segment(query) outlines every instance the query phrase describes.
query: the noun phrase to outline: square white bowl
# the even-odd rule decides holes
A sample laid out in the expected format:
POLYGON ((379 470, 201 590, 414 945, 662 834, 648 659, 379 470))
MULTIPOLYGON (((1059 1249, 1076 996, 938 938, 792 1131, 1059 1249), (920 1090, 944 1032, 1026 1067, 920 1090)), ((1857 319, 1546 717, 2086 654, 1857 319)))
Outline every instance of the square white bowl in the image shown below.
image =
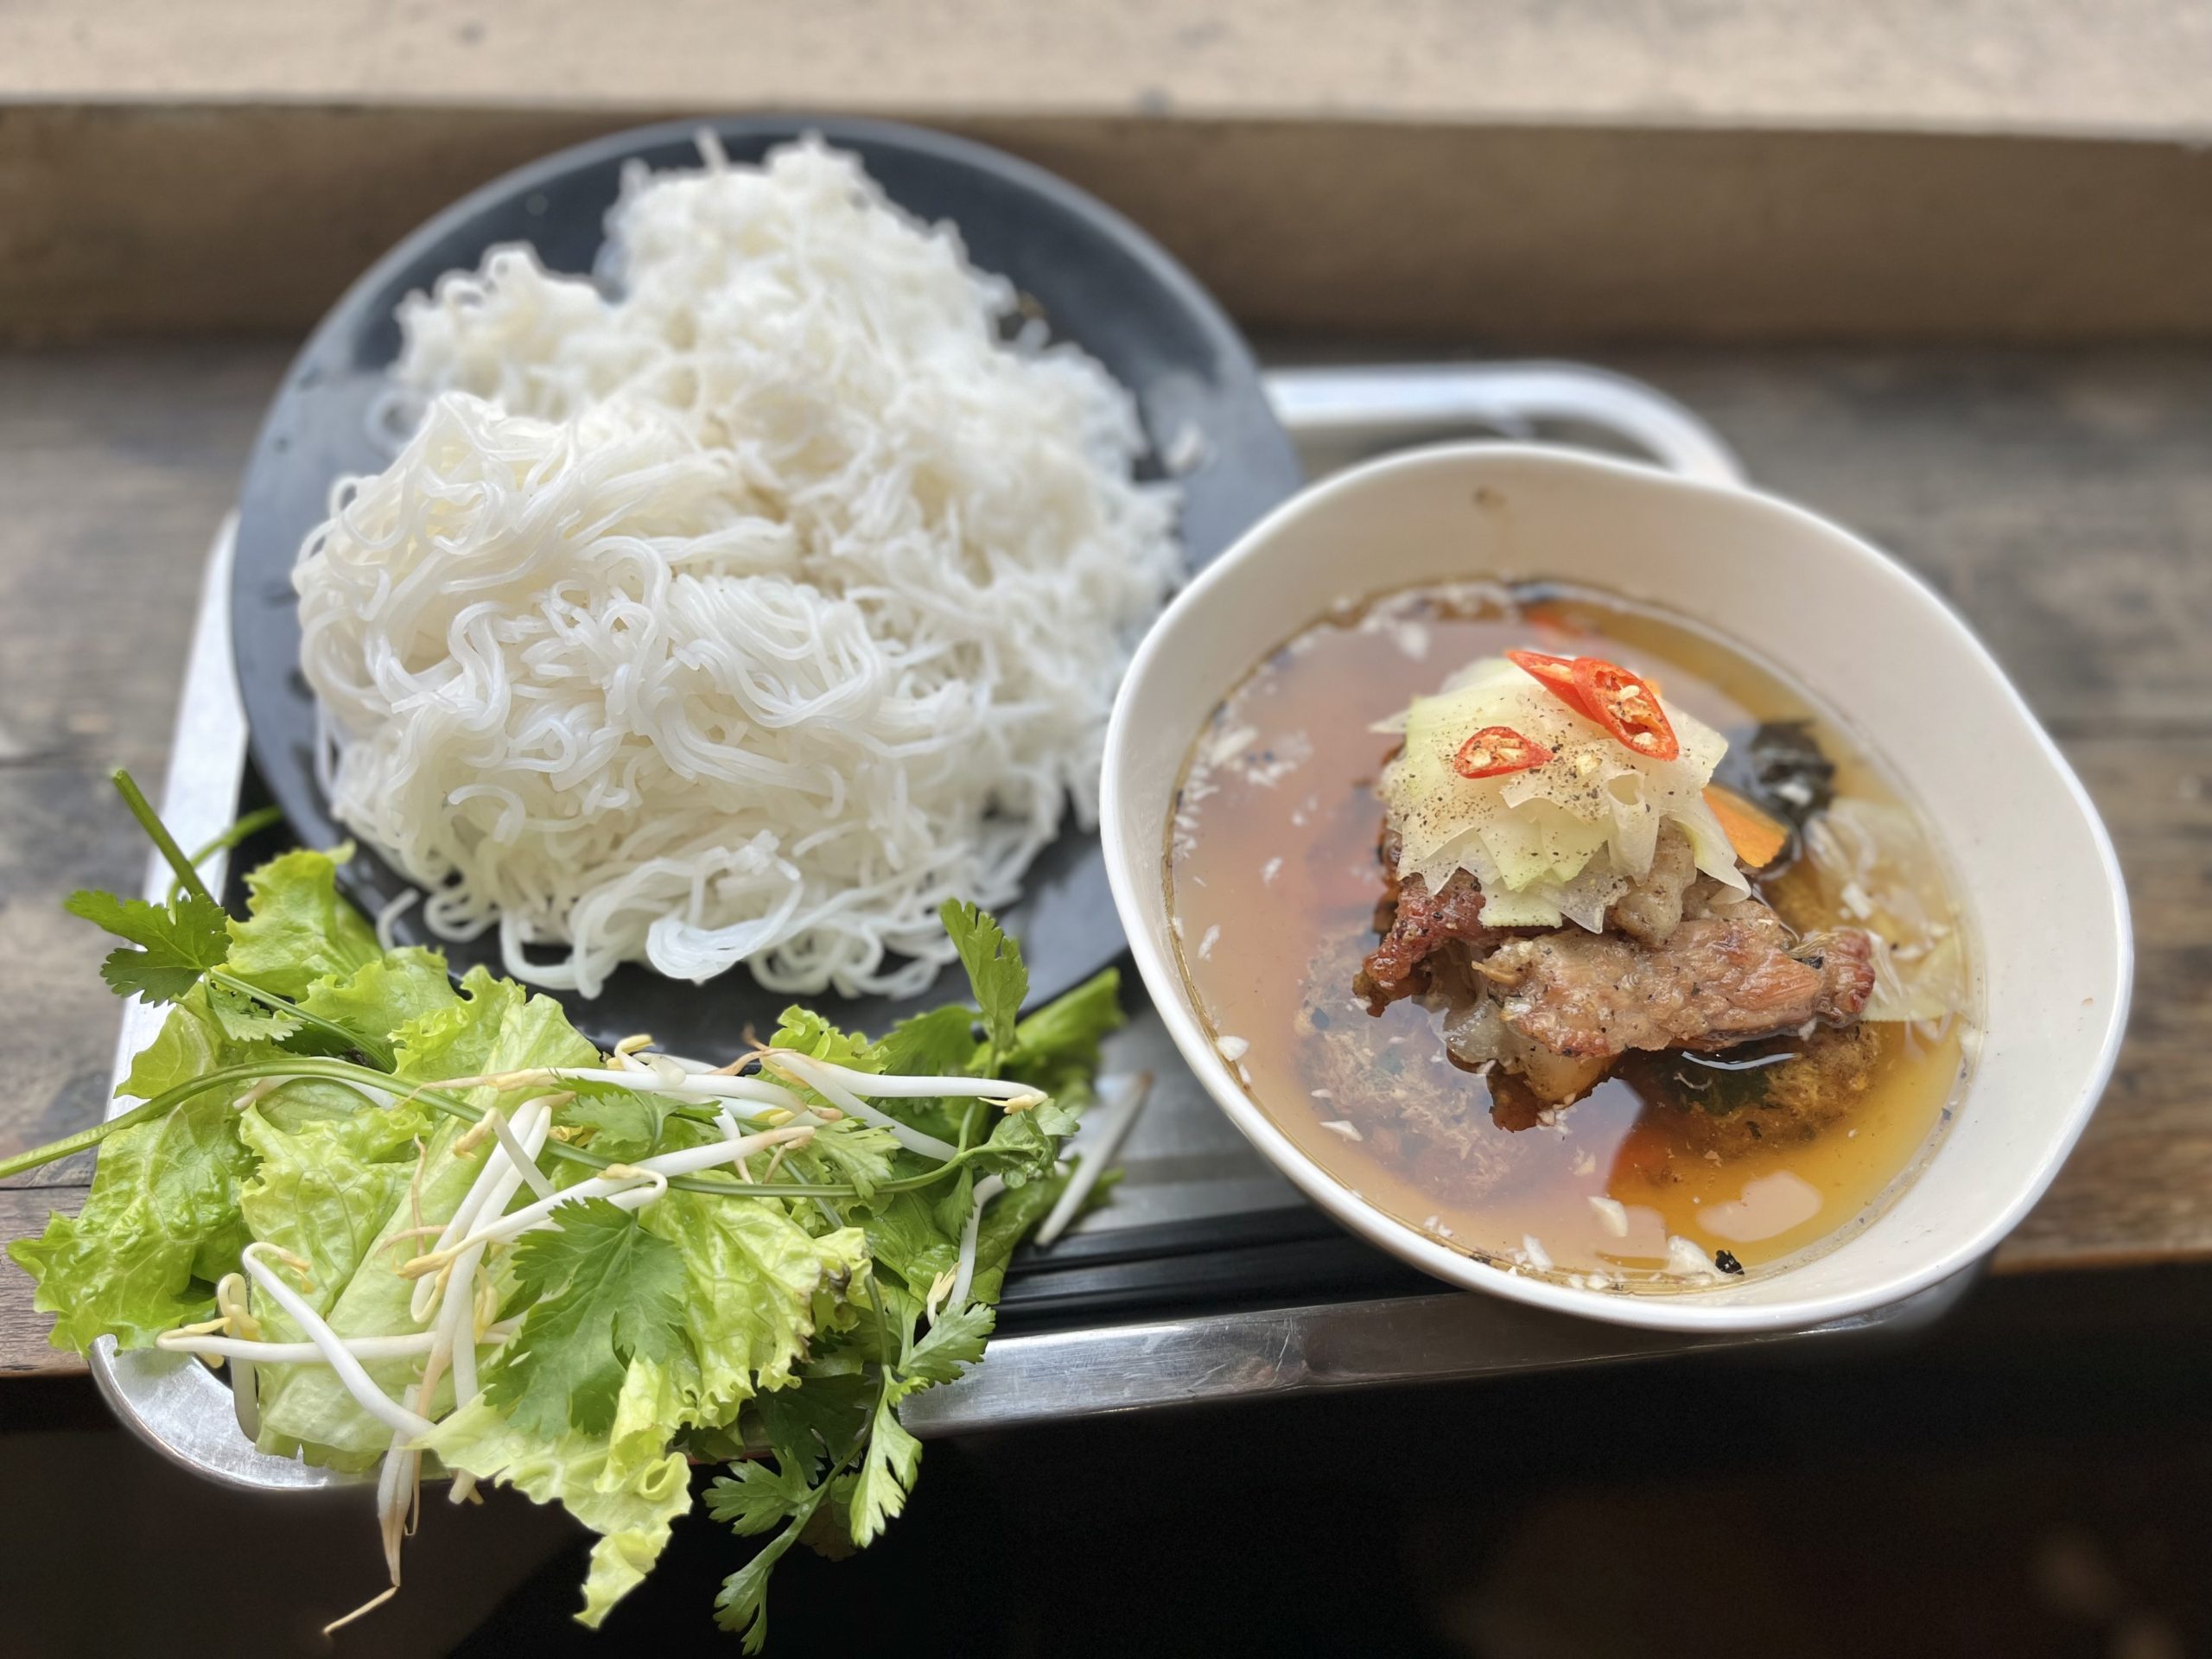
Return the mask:
POLYGON ((1141 973, 1183 1056, 1233 1122, 1303 1192, 1350 1229, 1442 1280, 1535 1305, 1617 1323, 1681 1331, 1742 1331, 1806 1325, 1894 1301, 1961 1270, 1993 1249, 2046 1190, 2093 1111, 2117 1058, 2130 992, 2133 956, 2123 880, 2105 829, 2079 782, 1984 646, 1934 593, 1887 556, 1834 524, 1775 498, 1538 445, 1446 445, 1388 457, 1306 490, 1269 516, 1192 582, 1143 640, 1123 683, 1106 741, 1102 826, 1115 898, 1141 973), (1923 811, 1955 870, 1975 941, 1983 1019, 1973 1076, 1935 1154, 1895 1201, 1820 1254, 1776 1272, 1665 1294, 1593 1291, 1509 1272, 1461 1254, 1360 1199, 1292 1143, 1241 1087, 1205 1031, 1175 961, 1163 875, 1167 822, 1187 749, 1219 702, 1261 659, 1338 602, 1426 582, 1484 577, 1569 581, 1655 602, 1704 622, 1787 670, 1843 716, 1923 811))

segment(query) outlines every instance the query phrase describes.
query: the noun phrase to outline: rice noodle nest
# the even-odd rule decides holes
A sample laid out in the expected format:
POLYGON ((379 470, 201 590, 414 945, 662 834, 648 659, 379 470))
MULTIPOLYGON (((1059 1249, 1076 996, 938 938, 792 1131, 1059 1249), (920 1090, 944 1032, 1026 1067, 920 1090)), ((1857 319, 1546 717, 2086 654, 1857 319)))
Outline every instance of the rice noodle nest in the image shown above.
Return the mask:
POLYGON ((338 818, 428 893, 427 926, 453 940, 498 926, 508 972, 591 996, 622 961, 701 981, 742 962, 777 991, 913 994, 951 954, 935 912, 948 897, 1003 906, 1068 814, 1092 823, 1105 719, 1135 632, 1156 612, 1179 572, 1172 488, 1133 478, 1147 443, 1133 400, 1096 362, 1019 317, 1012 286, 970 267, 951 228, 925 226, 888 203, 854 157, 806 142, 736 167, 709 144, 701 170, 626 175, 595 281, 547 273, 529 248, 505 247, 403 303, 395 400, 410 435, 383 474, 341 481, 296 566, 304 672, 321 710, 321 780, 338 818))

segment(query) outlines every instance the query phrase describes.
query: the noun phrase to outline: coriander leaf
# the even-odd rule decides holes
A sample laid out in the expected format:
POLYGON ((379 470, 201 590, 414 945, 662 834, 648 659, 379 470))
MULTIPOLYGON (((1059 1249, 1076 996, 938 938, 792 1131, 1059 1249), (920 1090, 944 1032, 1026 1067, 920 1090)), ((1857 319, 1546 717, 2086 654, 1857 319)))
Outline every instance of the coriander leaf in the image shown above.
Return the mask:
POLYGON ((900 1369, 914 1386, 951 1382, 983 1357, 987 1339, 995 1325, 995 1311, 988 1305, 972 1302, 962 1310, 945 1309, 915 1344, 900 1369))
POLYGON ((102 964, 102 977, 120 995, 139 995, 149 1003, 173 1003, 196 985, 208 969, 222 965, 229 948, 225 914, 211 899, 186 894, 174 906, 156 905, 138 899, 123 899, 104 891, 77 891, 65 903, 64 909, 141 948, 112 951, 102 964))
POLYGON ((890 1178, 899 1146, 891 1131, 850 1116, 817 1128, 814 1139, 792 1149, 786 1159, 786 1166, 805 1179, 849 1182, 856 1188, 861 1203, 873 1200, 876 1186, 890 1178))
POLYGON ((1001 1115, 991 1134, 969 1166, 979 1173, 998 1173, 1011 1189, 1051 1172, 1058 1153, 1058 1141, 1045 1131, 1039 1109, 1001 1115))
MULTIPOLYGON (((969 1075, 988 1058, 976 1036, 976 1009, 955 1003, 902 1020, 873 1049, 870 1070, 906 1076, 969 1075)), ((917 1097, 880 1103, 904 1122, 950 1142, 960 1139, 963 1122, 971 1110, 982 1110, 968 1098, 917 1097)))
POLYGON ((300 849, 285 853, 248 875, 249 918, 229 923, 228 969, 262 988, 296 1001, 318 981, 327 976, 343 980, 382 955, 370 925, 336 893, 338 864, 352 856, 351 846, 341 846, 327 854, 300 849))
POLYGON ((764 1649, 767 1634, 766 1588, 774 1566, 797 1535, 798 1527, 790 1527, 726 1580, 716 1599, 716 1623, 722 1630, 743 1635, 742 1651, 747 1655, 757 1655, 764 1649))
POLYGON ((898 1421, 891 1388, 887 1386, 877 1406, 868 1444, 852 1491, 849 1512, 850 1533, 855 1545, 864 1548, 882 1532, 888 1522, 900 1513, 918 1477, 921 1445, 898 1421))
POLYGON ((857 1477, 850 1473, 836 1476, 827 1489, 827 1500, 798 1526, 797 1541, 827 1560, 843 1560, 856 1553, 842 1516, 849 1512, 857 1477))
POLYGON ((278 1042, 296 1033, 302 1027, 299 1017, 286 1008, 269 1007, 220 983, 211 983, 207 991, 207 1006, 227 1039, 238 1042, 260 1041, 278 1042))
POLYGON ((986 1207, 979 1230, 975 1274, 969 1295, 976 1302, 989 1303, 997 1300, 1007 1267, 1015 1249, 1044 1217, 1065 1186, 1066 1177, 1049 1174, 1018 1187, 1011 1187, 986 1207))
POLYGON ((1125 1023, 1119 1001, 1119 970, 1110 967, 1022 1020, 1015 1028, 1013 1052, 1006 1060, 1006 1075, 1030 1084, 1055 1096, 1085 1093, 1098 1066, 1102 1039, 1125 1023))
POLYGON ((513 1267, 524 1295, 534 1299, 523 1325, 486 1380, 486 1397, 519 1427, 551 1439, 572 1427, 588 1433, 603 1433, 611 1427, 627 1365, 633 1354, 657 1360, 672 1355, 683 1339, 684 1266, 678 1250, 605 1198, 563 1206, 557 1217, 560 1230, 526 1233, 516 1244, 513 1267))
POLYGON ((868 1038, 843 1032, 820 1015, 795 1005, 783 1011, 777 1031, 770 1040, 772 1047, 791 1049, 854 1070, 873 1072, 880 1069, 868 1038))
POLYGON ((899 1021, 874 1047, 873 1069, 888 1074, 915 1076, 970 1075, 978 1046, 975 1033, 976 1009, 962 1004, 950 1004, 899 1021))
POLYGON ((810 1507, 816 1460, 810 1459, 787 1466, 772 1466, 765 1462, 741 1462, 731 1465, 728 1476, 715 1479, 706 1492, 709 1512, 715 1521, 729 1525, 740 1536, 749 1536, 765 1533, 810 1507))
POLYGON ((849 1376, 809 1376, 803 1385, 762 1394, 748 1404, 747 1414, 785 1467, 812 1463, 821 1457, 838 1455, 855 1443, 868 1422, 876 1389, 855 1371, 849 1376))
POLYGON ((577 1097, 559 1109, 563 1123, 595 1131, 588 1145, 595 1153, 620 1160, 632 1160, 659 1150, 667 1115, 677 1103, 662 1096, 640 1094, 625 1086, 583 1082, 563 1085, 573 1089, 577 1097))
POLYGON ((557 1501, 578 1521, 602 1536, 594 1548, 579 1622, 595 1629, 617 1601, 645 1576, 668 1541, 672 1522, 690 1509, 688 1467, 681 1452, 670 1452, 626 1475, 619 1476, 610 1468, 606 1441, 573 1431, 546 1439, 531 1433, 501 1416, 480 1398, 454 1411, 423 1443, 448 1468, 519 1490, 537 1503, 557 1501))
POLYGON ((866 1219, 869 1249, 878 1266, 896 1274, 918 1295, 924 1294, 938 1276, 957 1265, 957 1236, 943 1228, 926 1194, 910 1192, 893 1194, 874 1208, 866 1219))
POLYGON ((968 974, 994 1058, 1002 1057, 1013 1046, 1018 1013, 1027 993, 1027 976, 1018 943, 1007 937, 992 918, 975 906, 949 899, 940 909, 940 917, 968 974))
POLYGON ((931 1215, 938 1228, 950 1237, 957 1240, 963 1231, 973 1202, 974 1177, 970 1170, 963 1168, 951 1184, 936 1198, 931 1206, 931 1215))
POLYGON ((233 1267, 247 1240, 238 1211, 238 1184, 253 1168, 253 1155, 239 1139, 230 1098, 216 1091, 184 1103, 157 1118, 117 1133, 102 1145, 90 1194, 77 1217, 52 1214, 42 1235, 9 1244, 8 1255, 38 1282, 34 1306, 58 1316, 49 1338, 54 1347, 84 1351, 100 1335, 114 1335, 124 1347, 149 1346, 157 1334, 180 1323, 207 1317, 213 1306, 212 1281, 233 1267))

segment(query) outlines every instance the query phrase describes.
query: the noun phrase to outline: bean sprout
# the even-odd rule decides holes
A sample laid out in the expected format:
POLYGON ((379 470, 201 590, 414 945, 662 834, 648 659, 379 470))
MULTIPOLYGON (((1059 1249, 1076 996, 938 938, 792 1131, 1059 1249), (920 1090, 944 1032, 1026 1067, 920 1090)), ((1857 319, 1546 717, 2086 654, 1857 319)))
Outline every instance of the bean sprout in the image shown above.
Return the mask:
POLYGON ((256 1241, 245 1247, 241 1258, 243 1266, 257 1285, 277 1302, 322 1352, 339 1380, 362 1408, 394 1429, 412 1438, 430 1433, 434 1424, 413 1410, 385 1395, 328 1324, 303 1299, 286 1285, 260 1259, 261 1253, 273 1249, 264 1241, 256 1241))
POLYGON ((972 1285, 982 1213, 986 1205, 1004 1190, 1004 1181, 997 1176, 988 1176, 975 1184, 972 1207, 963 1226, 957 1271, 946 1301, 956 1311, 965 1305, 972 1285))
MULTIPOLYGON (((322 1346, 312 1341, 281 1342, 247 1339, 179 1330, 160 1332, 155 1342, 160 1350, 247 1363, 270 1364, 329 1364, 329 1356, 322 1346)), ((389 1336, 340 1338, 340 1344, 357 1359, 372 1363, 426 1355, 430 1351, 437 1332, 428 1330, 389 1336)), ((520 1319, 512 1319, 487 1326, 480 1332, 478 1340, 495 1345, 508 1341, 519 1328, 520 1319)))
POLYGON ((1111 1105, 1085 1122, 1079 1143, 1071 1148, 1077 1158, 1075 1172, 1039 1230, 1034 1241, 1039 1248, 1050 1246, 1073 1220, 1146 1103, 1154 1080, 1148 1073, 1120 1079, 1122 1090, 1111 1105))
POLYGON ((904 1147, 924 1155, 947 1161, 959 1155, 959 1147, 904 1123, 861 1100, 838 1080, 840 1076, 863 1077, 869 1075, 847 1072, 842 1069, 777 1050, 772 1063, 811 1086, 845 1111, 890 1133, 904 1147))

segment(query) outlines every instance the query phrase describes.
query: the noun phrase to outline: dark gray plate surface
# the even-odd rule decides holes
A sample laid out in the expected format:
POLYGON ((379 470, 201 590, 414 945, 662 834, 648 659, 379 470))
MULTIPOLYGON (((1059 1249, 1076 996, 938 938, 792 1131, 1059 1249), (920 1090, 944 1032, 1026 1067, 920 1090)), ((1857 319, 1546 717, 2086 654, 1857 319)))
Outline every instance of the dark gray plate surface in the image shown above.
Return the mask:
MULTIPOLYGON (((1052 175, 982 146, 918 129, 862 121, 775 117, 670 124, 623 133, 561 153, 496 181, 429 221, 378 262, 336 303, 294 363, 262 429, 242 487, 232 602, 236 659, 255 766, 303 843, 325 846, 346 838, 314 780, 312 701, 296 667, 298 630, 289 575, 302 538, 324 513, 331 483, 343 474, 378 471, 386 460, 368 435, 368 408, 400 343, 393 311, 402 297, 454 268, 473 268, 492 245, 529 241, 551 270, 591 270, 624 163, 634 158, 657 168, 696 164, 695 133, 709 125, 734 160, 748 161, 806 130, 858 153, 892 199, 925 219, 953 221, 979 267, 1004 274, 1041 307, 1057 337, 1079 344, 1135 393, 1156 451, 1192 429, 1203 440, 1202 461, 1183 477, 1182 530, 1190 568, 1202 567, 1302 480, 1290 443, 1271 411, 1248 347, 1207 294, 1159 247, 1126 220, 1052 175)), ((1003 918, 1023 941, 1037 996, 1054 995, 1118 957, 1123 947, 1096 836, 1070 830, 1033 867, 1022 900, 1003 918)), ((763 990, 742 967, 698 987, 628 965, 594 1001, 566 998, 581 1029, 601 1042, 647 1029, 670 1046, 712 1057, 734 1050, 746 1025, 768 1029, 789 997, 763 990)), ((915 1001, 814 999, 842 1023, 869 1031, 951 995, 956 980, 915 1001)), ((344 873, 353 898, 372 913, 407 889, 406 880, 365 852, 344 873)), ((480 960, 499 969, 495 937, 470 945, 442 945, 457 972, 480 960)), ((440 944, 410 931, 411 918, 398 928, 404 941, 440 944)))

